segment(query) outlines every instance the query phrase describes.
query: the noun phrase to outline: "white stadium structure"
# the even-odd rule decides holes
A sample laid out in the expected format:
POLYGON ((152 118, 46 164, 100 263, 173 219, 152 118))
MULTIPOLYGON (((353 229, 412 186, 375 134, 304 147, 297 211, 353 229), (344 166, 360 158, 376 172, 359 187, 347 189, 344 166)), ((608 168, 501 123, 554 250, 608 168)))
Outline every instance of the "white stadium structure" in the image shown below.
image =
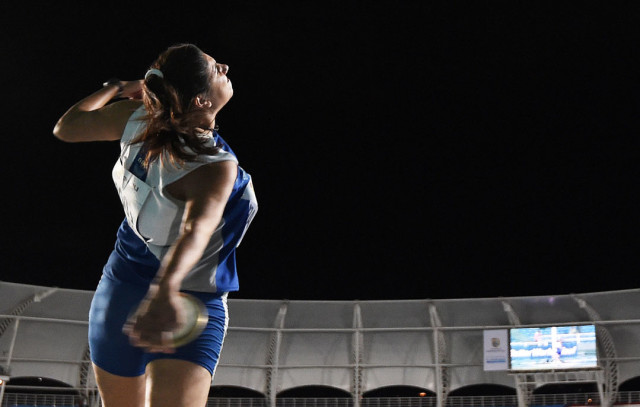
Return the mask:
MULTIPOLYGON (((640 288, 620 291, 548 296, 430 300, 366 301, 289 301, 229 299, 230 325, 208 405, 297 406, 442 406, 465 405, 516 406, 570 404, 596 404, 606 406, 640 404, 640 288), (505 334, 515 328, 566 327, 593 324, 597 343, 597 366, 571 368, 549 365, 530 370, 514 370, 508 365, 510 343, 505 334), (584 385, 592 391, 559 399, 541 399, 538 390, 552 384, 578 389, 584 385), (506 389, 500 397, 487 393, 473 397, 465 389, 506 389), (383 389, 409 389, 416 394, 380 397, 383 389), (317 394, 300 398, 300 388, 317 394)), ((2 406, 99 405, 87 347, 87 315, 93 292, 0 282, 0 370, 2 406), (63 387, 34 386, 34 381, 57 384, 63 387)))

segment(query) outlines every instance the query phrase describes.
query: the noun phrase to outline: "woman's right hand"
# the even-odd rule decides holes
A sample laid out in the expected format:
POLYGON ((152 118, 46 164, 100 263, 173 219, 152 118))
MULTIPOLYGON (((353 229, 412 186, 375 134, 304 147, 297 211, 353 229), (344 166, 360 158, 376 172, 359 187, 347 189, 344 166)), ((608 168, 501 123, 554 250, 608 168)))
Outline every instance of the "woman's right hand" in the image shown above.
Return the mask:
POLYGON ((173 353, 175 351, 173 343, 173 331, 184 323, 186 319, 185 311, 178 292, 166 292, 159 290, 156 285, 152 284, 147 294, 134 313, 130 316, 122 331, 129 336, 131 343, 135 346, 143 348, 149 352, 173 353))
POLYGON ((142 90, 143 80, 135 80, 133 81, 121 81, 123 88, 122 92, 121 97, 130 99, 135 100, 142 100, 142 90))
POLYGON ((126 99, 110 103, 116 95, 117 90, 112 86, 103 87, 76 103, 63 114, 56 124, 53 133, 59 139, 66 142, 81 142, 119 140, 132 113, 141 105, 143 80, 135 80, 133 81, 119 81, 123 88, 120 97, 126 99))

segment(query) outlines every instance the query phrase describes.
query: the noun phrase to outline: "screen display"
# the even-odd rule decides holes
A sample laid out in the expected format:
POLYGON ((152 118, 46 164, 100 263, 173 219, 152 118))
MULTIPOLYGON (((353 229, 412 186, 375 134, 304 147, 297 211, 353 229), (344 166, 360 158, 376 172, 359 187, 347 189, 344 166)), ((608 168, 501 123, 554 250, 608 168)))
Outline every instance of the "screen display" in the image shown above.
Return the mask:
POLYGON ((523 328, 510 328, 510 344, 509 348, 510 358, 510 369, 518 371, 552 370, 565 369, 579 369, 594 368, 598 366, 597 353, 596 331, 594 325, 578 325, 574 326, 558 326, 523 328))

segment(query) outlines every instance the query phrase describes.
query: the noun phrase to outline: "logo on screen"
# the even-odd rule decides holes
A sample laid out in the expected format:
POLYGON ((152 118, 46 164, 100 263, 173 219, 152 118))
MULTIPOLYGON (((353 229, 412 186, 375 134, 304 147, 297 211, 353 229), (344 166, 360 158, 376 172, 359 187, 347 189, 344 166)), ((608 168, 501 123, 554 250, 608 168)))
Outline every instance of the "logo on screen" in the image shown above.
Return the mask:
POLYGON ((491 338, 491 343, 493 347, 499 347, 500 345, 500 339, 498 338, 491 338))

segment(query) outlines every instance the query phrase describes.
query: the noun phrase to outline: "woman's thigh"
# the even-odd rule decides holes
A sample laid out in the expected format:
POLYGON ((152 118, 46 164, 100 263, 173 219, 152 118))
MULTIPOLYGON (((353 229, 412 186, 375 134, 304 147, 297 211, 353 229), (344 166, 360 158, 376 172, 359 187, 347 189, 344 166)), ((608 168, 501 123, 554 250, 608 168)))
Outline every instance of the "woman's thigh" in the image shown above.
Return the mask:
POLYGON ((160 359, 150 362, 147 366, 147 383, 150 401, 150 407, 201 407, 206 405, 207 400, 212 381, 212 377, 208 370, 197 364, 183 360, 171 359, 160 359))
POLYGON ((103 407, 140 407, 145 405, 145 375, 130 377, 118 376, 110 373, 102 369, 95 365, 93 365, 96 379, 99 389, 103 407))

